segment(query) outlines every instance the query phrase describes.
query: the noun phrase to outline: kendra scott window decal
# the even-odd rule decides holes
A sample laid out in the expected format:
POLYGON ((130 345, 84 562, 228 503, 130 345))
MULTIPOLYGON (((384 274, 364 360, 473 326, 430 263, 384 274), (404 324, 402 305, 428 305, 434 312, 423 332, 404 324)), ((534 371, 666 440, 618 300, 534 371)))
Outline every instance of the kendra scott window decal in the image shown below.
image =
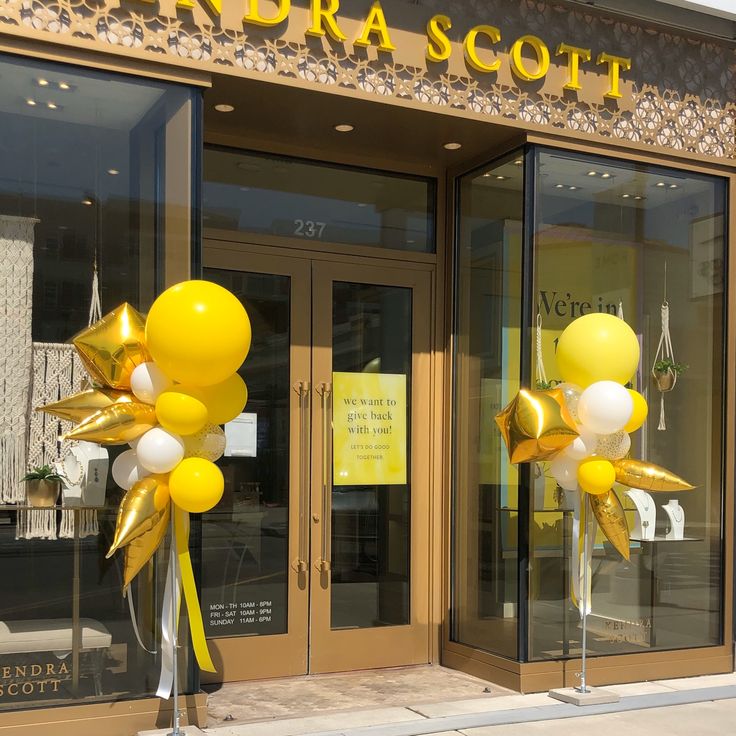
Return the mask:
POLYGON ((384 374, 336 372, 333 376, 333 444, 334 486, 359 485, 400 485, 406 483, 406 376, 402 374, 384 374))

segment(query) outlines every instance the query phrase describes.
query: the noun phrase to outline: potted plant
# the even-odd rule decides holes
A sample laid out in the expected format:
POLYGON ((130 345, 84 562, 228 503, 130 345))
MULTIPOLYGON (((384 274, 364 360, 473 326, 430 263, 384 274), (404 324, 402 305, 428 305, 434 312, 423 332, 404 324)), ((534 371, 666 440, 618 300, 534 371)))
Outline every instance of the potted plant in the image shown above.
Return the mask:
POLYGON ((659 390, 663 392, 671 391, 675 386, 678 376, 688 369, 688 365, 677 362, 670 358, 664 358, 656 361, 653 367, 652 374, 659 390))
POLYGON ((47 508, 55 506, 60 494, 62 485, 65 485, 65 478, 49 465, 33 467, 21 480, 27 483, 27 499, 30 506, 41 508, 47 508))

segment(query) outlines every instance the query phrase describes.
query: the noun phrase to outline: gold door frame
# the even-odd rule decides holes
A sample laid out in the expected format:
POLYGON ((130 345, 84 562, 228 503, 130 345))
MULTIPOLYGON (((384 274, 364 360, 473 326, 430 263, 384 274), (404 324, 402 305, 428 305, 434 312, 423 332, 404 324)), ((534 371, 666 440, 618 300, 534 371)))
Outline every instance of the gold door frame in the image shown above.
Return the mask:
POLYGON ((332 382, 332 283, 342 281, 412 288, 412 336, 410 534, 410 623, 406 625, 332 631, 330 624, 330 569, 320 564, 324 549, 329 560, 330 514, 331 482, 323 476, 325 471, 331 476, 332 460, 329 451, 330 422, 325 404, 315 392, 313 402, 312 483, 312 550, 310 656, 310 672, 328 672, 425 663, 429 662, 429 585, 430 407, 428 397, 430 386, 430 300, 429 273, 402 269, 396 266, 356 266, 346 263, 318 263, 313 270, 313 383, 315 388, 332 382))
POLYGON ((387 258, 259 245, 241 241, 204 238, 203 267, 257 273, 271 273, 291 277, 290 416, 289 568, 287 634, 214 638, 208 640, 218 672, 213 675, 202 673, 203 683, 224 682, 324 672, 426 663, 432 660, 430 587, 431 429, 431 280, 434 264, 398 261, 387 258), (400 286, 412 289, 412 368, 410 572, 410 623, 402 626, 330 631, 329 588, 318 566, 322 548, 322 426, 323 418, 317 384, 331 381, 332 280, 400 286), (305 411, 312 419, 305 421, 305 411))

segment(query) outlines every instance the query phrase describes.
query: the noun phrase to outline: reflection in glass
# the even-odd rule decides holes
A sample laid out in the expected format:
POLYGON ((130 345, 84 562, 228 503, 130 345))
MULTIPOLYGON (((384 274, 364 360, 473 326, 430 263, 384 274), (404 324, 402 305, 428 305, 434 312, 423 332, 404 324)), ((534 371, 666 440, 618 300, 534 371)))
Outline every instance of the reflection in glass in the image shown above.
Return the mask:
MULTIPOLYGON (((695 492, 654 494, 648 502, 657 506, 656 537, 660 540, 667 531, 666 513, 659 506, 677 498, 686 515, 685 542, 631 542, 631 562, 625 562, 599 535, 594 553, 592 614, 589 618, 589 649, 597 655, 719 644, 721 633, 721 541, 724 261, 724 185, 718 179, 598 158, 588 158, 542 151, 537 158, 535 243, 537 305, 542 324, 542 352, 548 379, 558 380, 554 358, 555 341, 563 329, 580 314, 597 311, 623 315, 640 338, 643 359, 632 386, 647 396, 650 408, 649 421, 633 437, 632 455, 665 466, 696 484, 695 492), (658 429, 661 396, 651 375, 661 331, 660 307, 667 294, 672 340, 677 360, 689 366, 666 397, 666 431, 658 429)), ((581 646, 578 619, 569 600, 571 503, 549 479, 535 484, 531 530, 530 625, 530 656, 535 659, 575 655, 581 646)), ((634 528, 634 507, 621 486, 616 488, 634 528)))
MULTIPOLYGON (((26 400, 15 404, 8 386, 3 389, 2 427, 16 426, 28 440, 28 461, 34 465, 56 462, 70 451, 58 440, 59 424, 25 408, 60 398, 59 392, 72 393, 83 377, 73 373, 70 349, 62 344, 88 324, 94 263, 97 259, 103 313, 126 301, 145 311, 154 297, 160 231, 155 213, 168 210, 167 230, 190 232, 189 204, 178 200, 177 215, 167 208, 175 181, 164 181, 163 169, 173 162, 190 162, 189 131, 192 118, 192 94, 185 87, 7 57, 0 61, 0 237, 6 269, 1 291, 14 297, 13 332, 30 326, 34 346, 23 345, 35 368, 29 371, 26 400), (30 222, 32 265, 23 264, 19 233, 30 222), (169 135, 175 126, 182 135, 169 135)), ((72 635, 74 544, 72 539, 16 539, 17 512, 5 506, 0 511, 0 672, 12 671, 14 687, 8 678, 0 679, 0 709, 83 700, 152 695, 157 687, 161 659, 142 650, 136 641, 126 600, 122 596, 122 553, 105 560, 114 531, 117 508, 123 493, 108 475, 106 505, 97 512, 99 529, 79 541, 81 641, 78 690, 72 688, 72 635)), ((161 605, 163 572, 154 562, 133 583, 140 632, 149 649, 155 649, 156 617, 161 605)), ((19 357, 17 336, 3 326, 0 350, 9 362, 19 357)), ((187 182, 190 172, 181 167, 178 183, 187 182)), ((123 448, 109 448, 111 462, 123 448)), ((187 242, 181 247, 188 258, 187 242)))
POLYGON ((219 504, 202 518, 202 607, 207 637, 277 634, 287 631, 290 353, 290 278, 286 276, 205 269, 205 278, 226 287, 242 301, 250 317, 252 328, 252 346, 241 373, 248 387, 249 394, 239 438, 229 434, 225 456, 218 463, 225 477, 225 492, 219 504))
POLYGON ((406 375, 407 405, 407 483, 403 485, 333 486, 332 495, 331 625, 333 629, 372 627, 407 624, 409 620, 411 478, 409 472, 411 466, 410 445, 412 330, 412 291, 407 288, 335 281, 333 289, 333 372, 400 374, 406 375))
POLYGON ((325 242, 434 253, 434 188, 432 180, 279 157, 206 148, 204 162, 204 227, 209 228, 265 235, 284 236, 300 240, 307 244, 325 242))
POLYGON ((518 611, 517 578, 518 483, 517 470, 508 464, 506 452, 493 417, 511 399, 520 386, 519 342, 521 311, 521 222, 523 214, 523 161, 520 153, 487 169, 467 175, 460 181, 457 277, 455 373, 453 595, 452 640, 514 658, 517 654, 517 623, 518 611))

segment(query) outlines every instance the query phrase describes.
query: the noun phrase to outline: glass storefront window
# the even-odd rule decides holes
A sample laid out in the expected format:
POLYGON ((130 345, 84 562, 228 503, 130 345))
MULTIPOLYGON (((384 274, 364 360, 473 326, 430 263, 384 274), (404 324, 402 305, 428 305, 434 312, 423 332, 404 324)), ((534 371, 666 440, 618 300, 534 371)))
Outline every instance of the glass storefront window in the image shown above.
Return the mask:
MULTIPOLYGON (((536 157, 536 219, 534 226, 536 309, 542 323, 542 352, 548 379, 556 382, 555 341, 563 329, 583 312, 600 311, 623 316, 639 337, 643 356, 632 386, 646 396, 651 410, 645 427, 632 435, 632 455, 669 468, 698 487, 689 493, 653 493, 647 502, 657 506, 656 541, 631 542, 631 560, 625 563, 599 534, 594 552, 592 614, 589 618, 589 651, 594 654, 614 654, 719 644, 721 638, 723 417, 725 260, 724 222, 726 189, 722 180, 656 167, 541 150, 536 157), (672 391, 661 395, 652 374, 661 332, 661 307, 665 298, 669 306, 669 323, 676 360, 686 366, 672 391), (666 541, 668 515, 660 507, 675 498, 685 517, 685 541, 666 541), (662 398, 665 402, 664 426, 659 418, 662 398)), ((579 620, 569 600, 571 505, 551 479, 534 485, 530 538, 530 655, 532 659, 554 658, 580 652, 579 620)), ((636 508, 622 487, 615 486, 633 529, 636 508)))
MULTIPOLYGON (((632 436, 632 456, 665 466, 698 486, 691 492, 652 494, 648 502, 657 507, 655 541, 631 539, 631 561, 625 562, 599 533, 595 543, 588 652, 597 656, 716 645, 722 641, 722 550, 725 258, 726 185, 718 178, 609 159, 531 147, 526 157, 534 162, 526 192, 522 181, 523 157, 510 157, 459 179, 455 298, 452 640, 513 659, 538 660, 580 656, 581 636, 579 616, 570 601, 573 523, 572 498, 556 486, 541 464, 530 467, 528 479, 510 464, 493 418, 524 382, 538 388, 537 354, 531 330, 540 325, 543 364, 549 384, 559 383, 555 360, 556 340, 571 320, 598 310, 623 317, 639 337, 643 357, 631 386, 646 396, 651 410, 647 424, 632 436), (673 390, 661 394, 652 372, 662 330, 662 306, 666 299, 675 360, 684 367, 673 390), (685 540, 671 540, 669 517, 661 507, 676 500, 685 519, 685 540), (522 274, 522 231, 526 250, 533 254, 534 274, 522 274), (522 224, 525 197, 534 219, 522 224)), ((636 507, 623 486, 615 486, 633 533, 636 521, 636 507)))
MULTIPOLYGON (((5 376, 15 376, 2 387, 2 457, 4 478, 10 466, 9 446, 20 440, 25 465, 42 465, 64 459, 72 449, 58 438, 69 426, 31 410, 80 388, 85 377, 66 340, 88 325, 95 262, 103 314, 126 301, 145 312, 162 280, 159 258, 166 238, 179 233, 182 258, 189 262, 191 223, 191 130, 196 98, 188 88, 5 56, 0 58, 0 241, 3 251, 0 338, 5 376)), ((23 473, 16 465, 0 491, 0 576, 4 582, 0 599, 0 709, 154 695, 161 661, 138 646, 122 589, 122 553, 106 561, 122 492, 108 475, 105 504, 79 525, 80 541, 73 541, 69 515, 51 509, 44 518, 54 539, 45 538, 37 528, 30 539, 18 538, 21 513, 13 505, 13 485, 23 473), (71 652, 75 629, 81 642, 78 658, 71 652), (73 596, 73 570, 79 569, 79 594, 73 596)), ((153 650, 164 577, 152 563, 133 584, 140 634, 153 650)), ((110 448, 109 464, 122 448, 110 448)))
POLYGON ((432 180, 378 171, 358 169, 266 155, 206 148, 204 160, 204 224, 206 228, 263 236, 285 237, 316 246, 321 242, 430 253, 435 252, 434 231, 434 185, 432 180))
POLYGON ((459 184, 458 237, 455 321, 455 436, 453 574, 453 640, 512 658, 517 657, 517 633, 518 625, 517 556, 519 480, 517 470, 506 463, 506 452, 493 420, 495 413, 505 406, 519 388, 520 373, 521 279, 523 199, 523 159, 520 153, 462 178, 459 184))

